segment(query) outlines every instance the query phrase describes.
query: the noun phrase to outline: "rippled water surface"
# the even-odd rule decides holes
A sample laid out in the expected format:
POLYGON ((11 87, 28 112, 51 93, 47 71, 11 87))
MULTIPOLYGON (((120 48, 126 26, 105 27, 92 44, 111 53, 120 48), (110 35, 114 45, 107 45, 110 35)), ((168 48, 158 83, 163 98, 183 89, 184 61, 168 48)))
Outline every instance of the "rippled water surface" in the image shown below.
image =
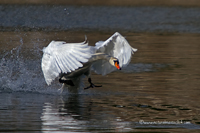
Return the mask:
MULTIPOLYGON (((199 89, 200 83, 200 51, 199 16, 200 12, 199 8, 161 7, 142 7, 100 6, 80 6, 58 5, 0 5, 0 115, 0 132, 26 132, 30 131, 41 132, 180 132, 198 132, 200 128, 200 93, 199 89), (46 85, 41 69, 42 48, 46 46, 53 40, 62 40, 68 42, 83 42, 86 34, 90 45, 94 45, 98 41, 105 40, 112 35, 116 31, 120 32, 129 42, 133 47, 138 49, 128 66, 120 71, 113 72, 105 76, 98 75, 94 73, 92 75, 93 84, 100 85, 104 87, 86 90, 82 90, 77 94, 71 94, 67 92, 60 93, 61 84, 56 80, 49 86, 46 85)), ((83 82, 88 85, 86 78, 83 82)))
POLYGON ((153 131, 169 131, 195 130, 200 129, 200 125, 199 84, 200 77, 199 62, 200 54, 199 50, 200 34, 159 34, 137 33, 125 33, 123 34, 132 46, 139 49, 133 57, 129 66, 121 71, 114 72, 104 77, 94 74, 92 76, 94 83, 103 85, 103 87, 84 90, 77 94, 71 94, 67 93, 61 94, 57 91, 61 86, 56 80, 52 86, 47 86, 44 80, 40 66, 42 54, 42 48, 48 44, 52 40, 64 40, 67 42, 79 42, 83 40, 86 33, 91 46, 97 41, 106 39, 113 33, 85 32, 0 32, 0 49, 1 53, 0 72, 1 76, 0 85, 0 131, 36 131, 47 132, 51 131, 58 132, 62 131, 67 132, 90 132, 94 131, 103 132, 132 131, 142 131, 146 132, 153 131))

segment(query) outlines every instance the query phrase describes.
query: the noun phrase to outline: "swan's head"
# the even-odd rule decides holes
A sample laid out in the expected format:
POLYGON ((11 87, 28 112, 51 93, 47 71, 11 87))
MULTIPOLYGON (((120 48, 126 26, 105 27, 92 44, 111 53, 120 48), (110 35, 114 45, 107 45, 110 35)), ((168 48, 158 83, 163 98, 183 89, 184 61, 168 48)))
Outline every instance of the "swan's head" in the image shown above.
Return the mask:
POLYGON ((117 69, 121 70, 121 67, 119 65, 119 60, 117 58, 111 57, 109 61, 111 65, 115 66, 117 69))

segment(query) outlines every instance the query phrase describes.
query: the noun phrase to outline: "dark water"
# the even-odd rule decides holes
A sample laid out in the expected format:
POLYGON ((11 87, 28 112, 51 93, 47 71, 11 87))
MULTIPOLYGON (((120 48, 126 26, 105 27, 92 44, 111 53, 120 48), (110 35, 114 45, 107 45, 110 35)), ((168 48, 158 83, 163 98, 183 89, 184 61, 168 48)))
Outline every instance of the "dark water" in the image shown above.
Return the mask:
POLYGON ((0 5, 0 23, 1 31, 9 31, 21 29, 30 31, 31 30, 44 30, 48 31, 55 30, 85 30, 108 31, 120 31, 143 32, 181 32, 200 33, 200 9, 198 8, 159 7, 124 7, 116 6, 118 7, 106 6, 69 6, 65 5, 61 6, 47 5, 26 5, 28 6, 20 5, 0 5))
MULTIPOLYGON (((126 23, 118 24, 124 32, 122 33, 133 47, 138 48, 138 52, 134 55, 130 64, 121 71, 114 72, 108 75, 104 76, 93 74, 92 77, 94 83, 102 85, 104 87, 82 91, 78 94, 71 94, 67 93, 61 94, 57 91, 61 86, 56 80, 51 86, 47 86, 44 80, 40 66, 42 55, 42 48, 48 44, 52 40, 63 40, 67 42, 79 42, 84 40, 84 35, 87 35, 90 45, 94 45, 94 43, 101 40, 105 40, 114 33, 113 23, 109 21, 108 30, 102 30, 107 24, 96 26, 92 21, 89 30, 68 31, 61 25, 61 31, 51 31, 55 29, 53 21, 49 26, 51 30, 47 31, 46 22, 40 25, 40 21, 36 22, 34 19, 28 20, 26 15, 23 19, 16 21, 19 23, 24 22, 24 19, 35 26, 42 27, 39 31, 29 31, 32 27, 19 25, 10 25, 11 21, 1 20, 1 24, 6 30, 10 27, 9 31, 0 32, 0 125, 0 131, 5 132, 26 132, 30 131, 41 132, 137 132, 180 132, 192 132, 197 132, 200 128, 200 99, 199 95, 200 77, 199 61, 200 55, 199 49, 200 35, 195 32, 199 28, 188 28, 193 33, 168 33, 164 32, 158 33, 142 33, 142 26, 138 25, 141 33, 129 32, 126 29, 126 23), (11 26, 5 26, 6 23, 11 26), (93 29, 100 29, 96 31, 93 29)), ((198 11, 198 9, 178 8, 156 8, 156 13, 165 11, 176 10, 172 16, 183 11, 198 11)), ((122 10, 136 10, 131 8, 112 7, 110 10, 117 11, 122 10)), ((11 10, 11 6, 2 6, 1 9, 6 8, 0 13, 11 10)), ((25 7, 13 6, 13 9, 20 10, 25 9, 25 7)), ((144 6, 143 10, 150 10, 155 8, 146 8, 144 6)), ((159 28, 166 32, 165 26, 159 28)), ((175 29, 181 32, 186 31, 182 27, 181 30, 175 29)), ((179 22, 187 25, 183 19, 179 22)), ((70 7, 73 12, 77 7, 70 7)), ((192 15, 198 21, 198 16, 192 15)), ((197 21, 190 24, 193 27, 197 21)), ((80 27, 86 28, 80 22, 80 27)), ((152 28, 151 21, 145 23, 150 24, 152 28)), ((7 18, 13 21, 13 17, 7 18)), ((189 18, 185 21, 192 21, 189 18)), ((33 8, 30 6, 26 9, 33 8)), ((87 8, 83 7, 83 11, 87 8)), ((168 24, 172 23, 164 21, 168 24)), ((34 8, 41 8, 40 6, 34 8)), ((178 21, 179 19, 173 20, 178 21)))

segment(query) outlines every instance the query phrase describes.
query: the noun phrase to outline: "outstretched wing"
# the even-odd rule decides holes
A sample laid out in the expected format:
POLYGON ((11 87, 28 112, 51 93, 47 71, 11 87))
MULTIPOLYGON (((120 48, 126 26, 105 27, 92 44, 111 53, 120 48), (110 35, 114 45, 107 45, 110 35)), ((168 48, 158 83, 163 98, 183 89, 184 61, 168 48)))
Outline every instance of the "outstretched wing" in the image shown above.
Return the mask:
POLYGON ((91 56, 91 48, 86 41, 85 41, 81 43, 68 43, 61 41, 52 41, 47 47, 43 48, 43 54, 42 61, 41 65, 45 80, 48 85, 50 85, 53 80, 57 77, 58 77, 60 73, 68 73, 73 71, 78 68, 83 66, 82 62, 83 63, 87 62, 88 60, 91 56))
MULTIPOLYGON (((97 51, 95 52, 100 53, 104 53, 116 58, 120 61, 119 62, 120 67, 124 67, 128 65, 131 59, 132 54, 138 50, 136 49, 131 47, 127 41, 122 35, 117 32, 115 34, 110 37, 110 38, 105 41, 103 41, 97 42, 95 47, 97 51)), ((107 74, 117 69, 114 67, 108 62, 104 60, 100 60, 93 64, 93 70, 98 74, 106 75, 107 74)))

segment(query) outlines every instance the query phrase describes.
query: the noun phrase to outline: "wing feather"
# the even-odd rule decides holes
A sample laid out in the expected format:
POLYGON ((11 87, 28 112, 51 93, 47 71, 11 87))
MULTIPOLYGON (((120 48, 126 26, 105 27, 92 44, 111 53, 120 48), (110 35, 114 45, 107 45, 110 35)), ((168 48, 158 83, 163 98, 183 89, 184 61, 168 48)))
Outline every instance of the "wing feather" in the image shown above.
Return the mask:
MULTIPOLYGON (((110 37, 110 38, 105 41, 100 41, 95 44, 96 52, 99 53, 104 53, 116 58, 120 61, 119 62, 120 67, 124 67, 128 65, 130 63, 131 59, 133 53, 137 51, 137 49, 131 47, 127 41, 122 35, 117 32, 110 37)), ((97 62, 93 64, 93 69, 96 73, 100 74, 105 75, 117 69, 108 63, 109 62, 103 61, 97 61, 97 62), (100 68, 99 66, 101 66, 101 70, 100 68)))
POLYGON ((76 59, 70 52, 69 56, 71 57, 68 57, 72 60, 70 61, 73 61, 74 65, 75 70, 76 69, 83 66, 78 60, 78 63, 76 59))
POLYGON ((78 68, 75 66, 73 61, 70 55, 67 56, 67 57, 62 60, 66 63, 66 67, 68 63, 69 65, 70 63, 69 68, 72 72, 73 71, 78 68))
POLYGON ((82 62, 83 63, 87 62, 91 56, 92 52, 90 47, 86 41, 81 43, 68 43, 60 41, 52 41, 48 46, 43 49, 43 54, 42 61, 41 65, 45 80, 48 85, 50 85, 52 81, 62 73, 68 73, 73 71, 83 66, 82 62))

